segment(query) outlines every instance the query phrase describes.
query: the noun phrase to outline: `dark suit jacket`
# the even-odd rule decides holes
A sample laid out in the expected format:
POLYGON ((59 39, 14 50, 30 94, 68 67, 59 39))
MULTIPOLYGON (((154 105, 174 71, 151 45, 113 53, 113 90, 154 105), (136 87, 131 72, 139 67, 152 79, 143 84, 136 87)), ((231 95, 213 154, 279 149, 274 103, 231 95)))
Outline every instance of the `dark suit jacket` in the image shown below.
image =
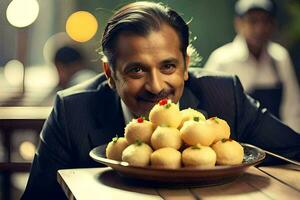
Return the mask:
MULTIPOLYGON (((101 74, 94 79, 88 82, 64 91, 59 92, 56 101, 53 111, 46 122, 41 133, 41 141, 33 162, 30 176, 23 199, 55 199, 60 198, 64 199, 65 197, 56 180, 56 174, 58 169, 67 168, 90 167, 100 166, 89 157, 89 151, 96 146, 109 142, 116 134, 122 135, 125 127, 119 97, 114 91, 110 89, 104 75, 101 74)), ((214 74, 208 73, 200 69, 194 69, 190 74, 189 80, 185 84, 184 94, 180 100, 180 105, 181 109, 190 107, 206 112, 208 117, 217 116, 227 121, 231 128, 231 138, 241 142, 249 143, 294 159, 300 159, 300 136, 291 129, 270 114, 267 110, 260 107, 259 103, 244 94, 240 81, 237 77, 214 74)), ((266 162, 272 161, 267 159, 266 162)))

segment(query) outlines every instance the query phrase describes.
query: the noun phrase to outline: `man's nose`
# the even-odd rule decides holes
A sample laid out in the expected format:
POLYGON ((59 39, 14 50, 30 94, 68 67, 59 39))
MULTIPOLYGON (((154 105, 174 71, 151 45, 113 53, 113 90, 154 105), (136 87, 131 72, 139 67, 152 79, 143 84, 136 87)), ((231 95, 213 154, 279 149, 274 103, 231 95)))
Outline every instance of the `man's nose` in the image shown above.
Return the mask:
POLYGON ((153 94, 159 94, 164 88, 164 83, 162 75, 161 76, 160 72, 154 71, 156 72, 152 72, 149 76, 147 80, 147 82, 145 86, 146 90, 152 93, 153 94))

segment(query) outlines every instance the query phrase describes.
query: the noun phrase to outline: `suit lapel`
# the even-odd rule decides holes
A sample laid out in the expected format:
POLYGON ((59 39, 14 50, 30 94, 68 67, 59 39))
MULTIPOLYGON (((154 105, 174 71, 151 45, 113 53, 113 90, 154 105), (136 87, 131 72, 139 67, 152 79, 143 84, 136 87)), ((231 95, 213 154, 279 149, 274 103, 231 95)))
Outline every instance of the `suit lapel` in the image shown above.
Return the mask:
POLYGON ((199 111, 207 118, 208 116, 207 112, 202 108, 201 100, 198 99, 192 92, 188 87, 185 87, 183 93, 183 94, 179 102, 180 102, 180 110, 187 109, 187 108, 191 108, 195 109, 199 111))
POLYGON ((98 95, 97 102, 95 102, 97 105, 95 110, 96 114, 95 118, 96 118, 94 126, 89 133, 89 137, 92 148, 109 142, 115 135, 122 136, 124 135, 124 127, 125 125, 119 98, 114 91, 108 88, 103 88, 105 89, 100 90, 98 95))

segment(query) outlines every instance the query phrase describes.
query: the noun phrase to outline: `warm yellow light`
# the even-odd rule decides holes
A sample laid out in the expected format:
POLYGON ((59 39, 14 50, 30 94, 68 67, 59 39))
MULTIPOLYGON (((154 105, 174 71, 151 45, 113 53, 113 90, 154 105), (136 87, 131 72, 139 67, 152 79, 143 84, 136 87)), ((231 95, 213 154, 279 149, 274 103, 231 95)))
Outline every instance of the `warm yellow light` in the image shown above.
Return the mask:
POLYGON ((91 13, 84 11, 78 11, 69 16, 66 23, 66 31, 69 36, 74 40, 78 42, 85 42, 89 40, 94 36, 97 31, 98 27, 98 24, 96 19, 91 13))
POLYGON ((12 85, 13 86, 19 86, 22 84, 23 80, 24 67, 22 63, 20 61, 16 60, 12 60, 8 62, 7 63, 4 67, 4 75, 8 83, 12 85))
POLYGON ((33 23, 36 19, 38 15, 39 11, 39 5, 37 1, 35 0, 13 0, 8 6, 6 12, 7 19, 9 23, 16 27, 24 27, 28 26, 33 23))
POLYGON ((23 144, 22 142, 19 148, 19 152, 20 154, 23 158, 23 159, 27 160, 32 161, 36 150, 36 148, 34 144, 28 141, 24 141, 23 144))

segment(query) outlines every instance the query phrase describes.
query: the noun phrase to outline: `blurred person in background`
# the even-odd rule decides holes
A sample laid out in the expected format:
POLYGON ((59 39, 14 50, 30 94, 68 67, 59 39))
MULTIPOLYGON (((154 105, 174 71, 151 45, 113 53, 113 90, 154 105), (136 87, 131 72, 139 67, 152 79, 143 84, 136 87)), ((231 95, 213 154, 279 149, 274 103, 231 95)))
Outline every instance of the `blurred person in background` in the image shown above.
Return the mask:
POLYGON ((83 53, 77 48, 71 45, 62 47, 57 50, 53 58, 53 62, 56 68, 58 75, 58 83, 57 87, 53 89, 49 95, 43 100, 42 104, 52 105, 54 103, 54 99, 57 91, 62 90, 80 83, 97 75, 97 73, 86 66, 86 60, 83 53))
POLYGON ((240 0, 236 2, 235 9, 236 14, 235 21, 235 27, 237 34, 233 41, 215 50, 210 56, 205 66, 207 69, 223 71, 238 75, 246 92, 256 99, 274 115, 282 120, 299 133, 300 131, 300 91, 289 54, 285 48, 270 40, 275 29, 276 4, 270 0, 240 0))
POLYGON ((64 46, 57 50, 55 54, 54 59, 54 63, 56 67, 58 74, 59 79, 58 88, 60 89, 64 89, 82 82, 90 78, 95 77, 96 73, 90 69, 89 70, 86 66, 85 59, 83 55, 79 50, 74 47, 70 46, 64 46))

